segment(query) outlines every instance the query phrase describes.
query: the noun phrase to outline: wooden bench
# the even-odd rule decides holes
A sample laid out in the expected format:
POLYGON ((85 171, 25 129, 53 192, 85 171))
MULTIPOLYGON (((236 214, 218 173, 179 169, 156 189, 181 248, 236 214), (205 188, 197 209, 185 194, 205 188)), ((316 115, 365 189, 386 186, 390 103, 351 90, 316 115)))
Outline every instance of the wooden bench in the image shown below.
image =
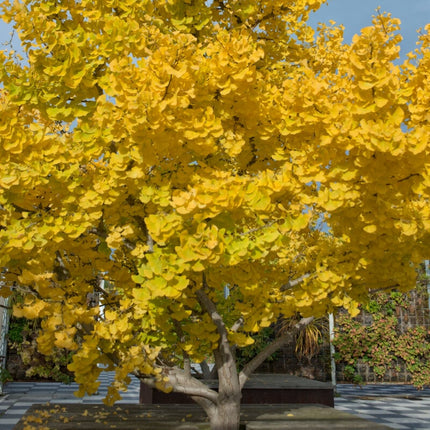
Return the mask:
MULTIPOLYGON (((320 404, 332 407, 334 406, 334 390, 332 384, 308 379, 285 374, 255 374, 247 381, 242 392, 242 404, 281 404, 285 403, 302 404, 320 404)), ((165 393, 149 387, 142 383, 140 384, 140 403, 145 404, 167 404, 171 403, 180 404, 191 404, 194 402, 187 396, 180 393, 165 393)), ((203 381, 211 388, 217 390, 217 381, 213 380, 203 381)))
MULTIPOLYGON (((196 405, 155 405, 121 404, 110 407, 100 404, 78 404, 53 404, 33 405, 14 428, 14 430, 99 430, 103 429, 134 430, 211 430, 204 412, 196 405)), ((367 421, 356 416, 321 405, 287 405, 243 405, 241 415, 241 430, 292 430, 307 429, 320 430, 343 429, 353 430, 357 429, 388 430, 388 427, 367 421)))

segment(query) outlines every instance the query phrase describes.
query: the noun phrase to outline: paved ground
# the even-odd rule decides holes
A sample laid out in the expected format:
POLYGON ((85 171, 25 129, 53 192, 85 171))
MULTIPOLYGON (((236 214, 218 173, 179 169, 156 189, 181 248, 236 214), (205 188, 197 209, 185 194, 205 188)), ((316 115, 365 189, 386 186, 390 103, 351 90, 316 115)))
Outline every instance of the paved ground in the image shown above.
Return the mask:
MULTIPOLYGON (((78 398, 73 394, 77 389, 78 385, 74 383, 69 385, 58 383, 45 383, 17 382, 7 383, 4 388, 4 396, 0 396, 0 430, 12 430, 14 426, 20 419, 31 405, 37 403, 79 403, 86 404, 101 403, 107 391, 107 388, 112 379, 112 374, 107 372, 102 372, 100 379, 101 382, 98 394, 93 396, 86 396, 83 398, 78 398)), ((139 403, 139 381, 134 377, 127 392, 122 394, 123 399, 119 403, 139 403)))
MULTIPOLYGON (((423 429, 430 430, 430 389, 418 391, 412 386, 407 385, 377 384, 371 384, 367 385, 362 388, 352 385, 338 385, 337 390, 340 397, 335 398, 335 408, 347 412, 355 414, 370 421, 380 423, 395 429, 405 429, 416 430, 423 429)), ((372 428, 370 424, 369 429, 372 428)))
MULTIPOLYGON (((409 385, 368 385, 362 388, 351 385, 338 385, 337 390, 339 395, 335 400, 335 409, 352 413, 369 420, 369 429, 372 430, 372 422, 380 423, 395 429, 407 429, 414 430, 425 429, 430 430, 430 389, 418 391, 409 385)), ((12 430, 14 426, 32 404, 49 402, 56 403, 81 403, 86 404, 101 403, 112 376, 107 373, 102 373, 99 394, 89 397, 77 398, 72 394, 77 388, 76 384, 66 385, 58 383, 22 383, 16 382, 5 384, 4 396, 0 396, 0 430, 12 430)), ((138 403, 139 391, 139 383, 135 378, 129 388, 128 392, 123 394, 123 398, 119 403, 138 403)))

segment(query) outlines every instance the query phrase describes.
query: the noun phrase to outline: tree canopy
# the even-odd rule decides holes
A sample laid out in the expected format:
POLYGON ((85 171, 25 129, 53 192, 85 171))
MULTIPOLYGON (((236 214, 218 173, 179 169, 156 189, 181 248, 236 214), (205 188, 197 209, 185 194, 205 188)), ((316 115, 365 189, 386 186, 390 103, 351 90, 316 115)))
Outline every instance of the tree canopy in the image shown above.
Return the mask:
MULTIPOLYGON (((307 24, 308 15, 319 8, 324 0, 22 0, 1 2, 2 19, 12 22, 21 39, 25 58, 7 49, 0 53, 1 104, 0 121, 0 266, 4 268, 4 295, 17 288, 25 298, 16 314, 43 318, 38 347, 47 355, 55 345, 75 351, 72 367, 83 392, 95 393, 101 362, 115 369, 118 377, 108 396, 113 403, 132 372, 156 385, 199 396, 201 386, 177 384, 172 368, 189 359, 198 362, 213 354, 218 365, 234 355, 234 348, 252 344, 252 334, 282 318, 300 314, 307 319, 344 307, 353 313, 371 290, 414 287, 416 265, 429 255, 429 193, 430 179, 429 122, 430 36, 422 32, 419 47, 401 64, 399 60, 399 21, 380 11, 350 44, 343 43, 341 26, 321 24, 316 31, 307 24), (98 292, 101 302, 93 307, 89 296, 98 292)), ((201 395, 216 404, 216 393, 201 395)), ((249 375, 245 372, 238 387, 249 375)))

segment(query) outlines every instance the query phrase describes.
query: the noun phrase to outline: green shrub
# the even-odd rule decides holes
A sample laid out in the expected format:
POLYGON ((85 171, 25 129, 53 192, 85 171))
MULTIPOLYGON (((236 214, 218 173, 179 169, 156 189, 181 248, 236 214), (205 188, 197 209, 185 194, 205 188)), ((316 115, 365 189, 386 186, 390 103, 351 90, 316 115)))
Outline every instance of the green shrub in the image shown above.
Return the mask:
POLYGON ((421 388, 425 385, 430 385, 430 331, 424 327, 419 326, 402 330, 395 310, 400 307, 405 309, 409 306, 408 295, 395 292, 390 294, 377 294, 374 299, 369 302, 365 309, 372 317, 372 324, 364 325, 356 319, 344 314, 338 316, 334 344, 336 348, 335 358, 337 362, 346 364, 344 372, 345 379, 360 384, 357 369, 358 362, 366 363, 381 380, 390 369, 398 372, 399 368, 398 362, 403 363, 410 374, 413 383, 417 388, 421 388))
POLYGON ((9 350, 15 350, 19 356, 26 370, 25 373, 27 378, 38 378, 47 379, 60 382, 69 383, 73 380, 73 374, 66 367, 71 361, 72 354, 67 350, 59 348, 54 348, 52 355, 46 356, 38 352, 37 345, 37 334, 40 329, 40 320, 28 320, 24 318, 16 318, 12 317, 9 328, 8 337, 9 350))

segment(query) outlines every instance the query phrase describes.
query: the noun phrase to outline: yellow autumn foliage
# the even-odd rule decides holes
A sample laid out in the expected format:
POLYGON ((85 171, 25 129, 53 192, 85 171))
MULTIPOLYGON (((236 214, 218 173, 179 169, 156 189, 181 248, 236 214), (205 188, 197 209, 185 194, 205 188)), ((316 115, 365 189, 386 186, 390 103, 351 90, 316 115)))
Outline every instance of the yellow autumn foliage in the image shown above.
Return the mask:
POLYGON ((129 372, 155 376, 158 387, 168 389, 158 363, 185 355, 198 362, 216 349, 221 338, 212 318, 202 309, 197 292, 205 291, 228 327, 230 342, 240 347, 252 343, 251 334, 277 321, 280 315, 320 316, 344 306, 353 313, 371 289, 413 288, 415 279, 414 267, 429 256, 430 199, 430 43, 429 28, 421 34, 418 49, 399 65, 399 21, 382 12, 348 44, 344 43, 342 26, 324 25, 314 31, 306 20, 325 0, 123 1, 1 1, 2 19, 13 24, 20 36, 26 61, 21 61, 6 49, 0 52, 0 248, 0 265, 3 269, 1 295, 18 286, 26 299, 15 311, 18 316, 44 319, 39 348, 48 354, 54 345, 75 350, 72 368, 81 387, 79 394, 96 392, 101 363, 117 370, 117 380, 108 393, 108 403, 118 400, 129 372), (244 325, 230 329, 241 317, 244 325))

